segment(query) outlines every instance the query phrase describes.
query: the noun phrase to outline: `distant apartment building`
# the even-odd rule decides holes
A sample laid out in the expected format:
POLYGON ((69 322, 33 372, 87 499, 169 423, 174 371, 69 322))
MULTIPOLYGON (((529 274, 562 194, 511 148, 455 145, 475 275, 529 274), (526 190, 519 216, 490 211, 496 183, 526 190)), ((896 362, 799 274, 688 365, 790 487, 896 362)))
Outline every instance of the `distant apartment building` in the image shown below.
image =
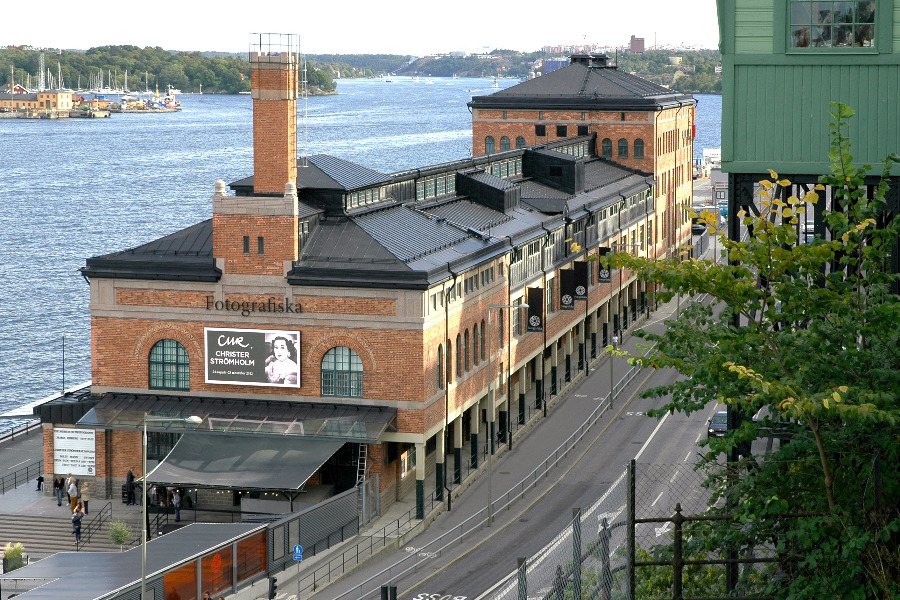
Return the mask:
POLYGON ((11 110, 27 109, 44 110, 69 110, 73 108, 72 98, 73 92, 70 90, 47 90, 38 92, 24 93, 0 93, 0 108, 11 110))
POLYGON ((630 41, 629 49, 633 53, 645 53, 645 38, 638 38, 632 35, 630 41))

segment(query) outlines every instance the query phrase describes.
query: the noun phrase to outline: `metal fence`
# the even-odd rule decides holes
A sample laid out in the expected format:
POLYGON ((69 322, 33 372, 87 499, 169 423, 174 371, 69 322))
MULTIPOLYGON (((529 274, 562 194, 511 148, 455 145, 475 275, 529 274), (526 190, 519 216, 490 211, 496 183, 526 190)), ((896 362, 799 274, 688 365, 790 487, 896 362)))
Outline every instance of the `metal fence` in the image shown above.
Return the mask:
POLYGON ((42 459, 30 465, 17 470, 12 473, 0 477, 0 494, 3 494, 10 490, 12 490, 31 481, 35 481, 43 472, 43 461, 42 459))
MULTIPOLYGON (((700 533, 703 526, 729 527, 736 522, 732 516, 720 514, 706 514, 710 496, 705 484, 708 474, 687 463, 668 465, 636 464, 632 460, 626 470, 596 502, 586 509, 573 509, 573 520, 552 541, 532 556, 518 558, 518 568, 480 597, 484 600, 567 600, 572 599, 633 600, 704 597, 708 600, 740 597, 767 598, 759 593, 775 571, 778 558, 772 548, 755 548, 750 552, 718 554, 688 543, 692 533, 700 533)), ((783 515, 788 518, 804 515, 783 515)))

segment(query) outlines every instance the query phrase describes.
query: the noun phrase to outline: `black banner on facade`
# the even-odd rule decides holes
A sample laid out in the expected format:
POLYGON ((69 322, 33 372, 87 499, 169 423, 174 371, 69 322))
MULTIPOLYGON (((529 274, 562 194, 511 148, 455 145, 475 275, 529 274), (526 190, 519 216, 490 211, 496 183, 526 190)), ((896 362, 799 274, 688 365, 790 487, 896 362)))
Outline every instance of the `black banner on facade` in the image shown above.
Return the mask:
POLYGON ((544 288, 536 287, 538 288, 528 288, 527 292, 528 314, 527 331, 532 332, 542 332, 544 324, 544 288))
POLYGON ((610 247, 600 247, 598 250, 598 254, 600 261, 598 280, 599 283, 610 283, 611 279, 611 270, 609 266, 603 266, 603 260, 610 251, 610 247))
POLYGON ((560 269, 560 306, 561 310, 574 310, 575 290, 575 271, 571 269, 560 269))
POLYGON ((585 262, 574 262, 574 285, 575 283, 574 296, 575 300, 588 300, 588 283, 589 263, 585 262))

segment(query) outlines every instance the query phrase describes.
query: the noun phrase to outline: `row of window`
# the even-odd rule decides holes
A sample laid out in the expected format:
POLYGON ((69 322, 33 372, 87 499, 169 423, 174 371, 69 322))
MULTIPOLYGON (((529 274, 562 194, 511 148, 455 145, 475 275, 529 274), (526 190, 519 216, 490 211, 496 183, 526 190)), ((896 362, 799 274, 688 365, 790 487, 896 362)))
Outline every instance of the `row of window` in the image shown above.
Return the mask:
MULTIPOLYGON (((617 159, 625 159, 629 158, 629 145, 628 140, 624 138, 620 138, 617 143, 617 159)), ((601 158, 610 159, 613 157, 613 144, 611 138, 604 138, 601 142, 601 158)), ((644 141, 639 138, 634 140, 632 146, 634 159, 643 159, 645 156, 645 148, 644 141)))
POLYGON ((456 172, 453 173, 434 175, 420 179, 416 181, 416 199, 419 201, 448 194, 455 193, 455 180, 456 172))
POLYGON ((382 199, 382 188, 371 188, 347 194, 346 203, 346 207, 350 209, 371 204, 378 202, 382 199))
POLYGON ((835 1, 823 1, 791 0, 790 9, 790 43, 792 48, 870 48, 875 46, 875 28, 876 6, 875 0, 850 1, 845 0, 835 1))
MULTIPOLYGON (((465 278, 462 282, 458 282, 446 290, 449 297, 449 302, 452 303, 468 294, 476 291, 482 287, 489 285, 495 282, 496 278, 495 267, 490 266, 465 278)), ((444 290, 438 290, 431 293, 429 297, 429 301, 431 312, 435 312, 444 307, 444 290)))
MULTIPOLYGON (((321 396, 329 396, 363 398, 363 367, 359 355, 352 349, 345 347, 334 347, 327 351, 321 360, 321 396)), ((162 339, 151 348, 148 361, 149 371, 149 389, 186 391, 190 389, 190 363, 187 351, 178 341, 170 339, 162 339)))
POLYGON ((448 339, 446 343, 447 353, 445 358, 443 345, 438 344, 437 355, 437 387, 443 390, 445 383, 449 384, 453 382, 454 364, 455 357, 455 369, 456 379, 460 378, 471 369, 478 366, 480 362, 486 360, 487 353, 486 330, 485 320, 481 320, 480 328, 477 323, 472 326, 471 333, 471 339, 469 329, 456 335, 456 356, 453 355, 453 343, 448 339))

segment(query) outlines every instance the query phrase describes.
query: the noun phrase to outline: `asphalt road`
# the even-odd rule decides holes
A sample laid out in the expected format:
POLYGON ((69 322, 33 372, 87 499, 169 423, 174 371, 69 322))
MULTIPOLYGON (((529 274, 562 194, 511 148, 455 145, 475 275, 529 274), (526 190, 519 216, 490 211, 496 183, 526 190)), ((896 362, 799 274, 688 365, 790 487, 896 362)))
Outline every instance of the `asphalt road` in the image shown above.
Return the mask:
MULTIPOLYGON (((696 443, 706 432, 706 421, 715 408, 691 416, 671 415, 661 421, 646 417, 646 412, 665 403, 665 398, 639 399, 640 390, 673 381, 677 374, 668 370, 638 372, 637 376, 587 434, 547 476, 540 479, 524 498, 495 514, 495 523, 471 531, 464 521, 485 507, 489 498, 485 475, 453 503, 453 510, 440 516, 428 529, 399 551, 386 553, 313 596, 318 599, 378 597, 377 586, 389 582, 398 588, 400 600, 471 600, 479 597, 516 568, 516 557, 528 556, 550 542, 572 519, 572 508, 591 506, 624 471, 629 460, 638 456, 638 462, 660 464, 664 478, 639 491, 650 508, 670 515, 676 502, 703 501, 701 496, 691 499, 691 485, 682 492, 669 491, 682 474, 688 475, 699 450, 696 443), (456 544, 431 544, 433 540, 448 532, 452 538, 466 530, 467 534, 456 544), (402 559, 408 559, 399 567, 392 567, 402 559)), ((609 391, 609 368, 606 360, 548 413, 548 417, 514 444, 514 449, 497 459, 491 477, 492 498, 499 498, 549 455, 577 428, 584 423, 609 391)), ((661 330, 667 313, 661 309, 644 328, 661 330)), ((622 359, 613 359, 615 381, 619 380, 629 368, 622 359)), ((633 352, 638 339, 626 339, 626 345, 633 352)))

